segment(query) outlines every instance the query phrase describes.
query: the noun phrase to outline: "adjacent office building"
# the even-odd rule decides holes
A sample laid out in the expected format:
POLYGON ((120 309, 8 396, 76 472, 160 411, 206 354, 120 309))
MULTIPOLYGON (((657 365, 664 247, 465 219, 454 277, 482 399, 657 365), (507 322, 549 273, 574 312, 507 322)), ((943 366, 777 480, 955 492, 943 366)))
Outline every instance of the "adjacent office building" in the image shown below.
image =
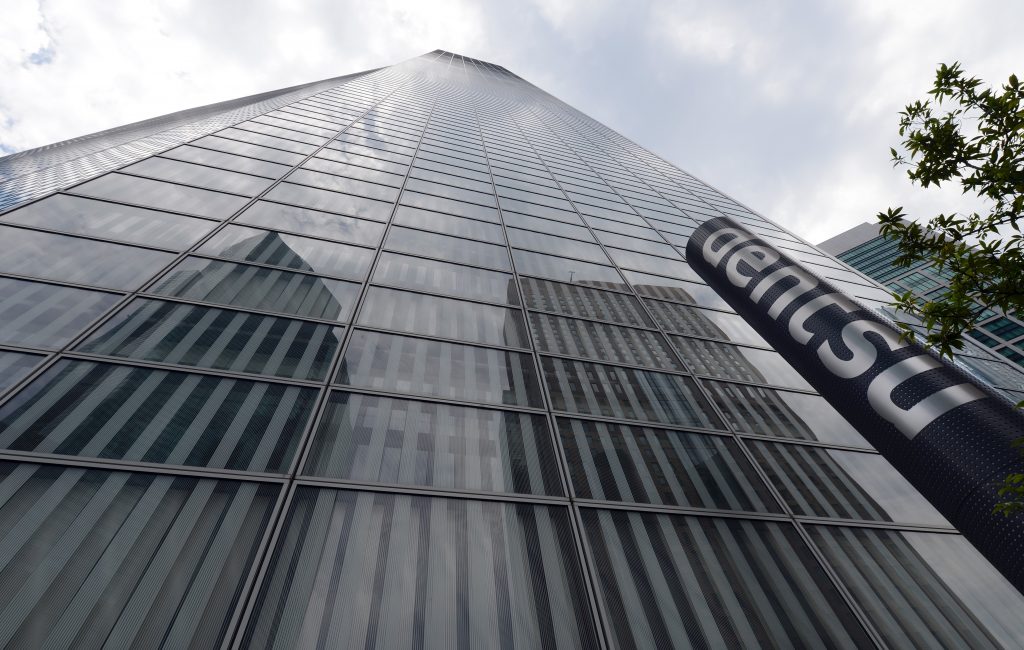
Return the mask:
MULTIPOLYGON (((878 224, 864 223, 821 243, 819 247, 879 283, 901 294, 909 291, 924 300, 937 300, 947 293, 950 279, 949 274, 923 262, 916 263, 909 267, 897 267, 893 263, 899 253, 897 240, 881 236, 878 224)), ((1017 314, 1003 314, 990 310, 981 316, 976 327, 966 334, 974 341, 994 351, 1018 366, 1024 366, 1024 324, 1017 314)), ((1024 398, 1023 393, 1017 401, 1024 398)))
MULTIPOLYGON (((837 260, 498 65, 437 50, 399 65, 188 111, 0 159, 0 647, 324 648, 1015 647, 1024 643, 1024 598, 686 264, 688 234, 709 217, 731 216, 869 305, 885 306, 888 292, 837 260)), ((1024 390, 1013 367, 980 350, 961 359, 1003 391, 1024 390)))

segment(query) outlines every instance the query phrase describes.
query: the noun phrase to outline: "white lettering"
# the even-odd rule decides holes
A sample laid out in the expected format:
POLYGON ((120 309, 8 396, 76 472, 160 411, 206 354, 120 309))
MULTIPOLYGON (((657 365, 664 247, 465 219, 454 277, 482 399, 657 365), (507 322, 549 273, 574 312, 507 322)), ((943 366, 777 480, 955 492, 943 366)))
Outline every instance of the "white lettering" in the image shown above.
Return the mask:
POLYGON ((842 341, 852 354, 851 358, 847 360, 840 359, 826 340, 817 350, 821 362, 834 374, 845 379, 852 379, 866 372, 876 361, 879 349, 864 336, 868 331, 879 335, 892 351, 908 345, 899 340, 899 336, 889 328, 873 321, 863 320, 855 320, 846 324, 841 331, 842 341))

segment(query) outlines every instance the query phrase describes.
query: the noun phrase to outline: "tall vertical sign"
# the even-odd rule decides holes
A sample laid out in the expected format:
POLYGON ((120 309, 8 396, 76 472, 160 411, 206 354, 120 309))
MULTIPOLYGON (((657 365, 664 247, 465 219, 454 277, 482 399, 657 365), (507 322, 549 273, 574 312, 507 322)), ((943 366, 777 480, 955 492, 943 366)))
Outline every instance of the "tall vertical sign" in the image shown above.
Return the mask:
POLYGON ((1024 517, 992 514, 998 500, 995 487, 1005 475, 1020 468, 1021 459, 1010 441, 1024 434, 1024 415, 962 371, 919 345, 901 339, 899 332, 886 321, 733 220, 722 217, 705 222, 691 236, 686 248, 689 265, 775 349, 954 525, 1022 592, 1024 588, 1024 517))

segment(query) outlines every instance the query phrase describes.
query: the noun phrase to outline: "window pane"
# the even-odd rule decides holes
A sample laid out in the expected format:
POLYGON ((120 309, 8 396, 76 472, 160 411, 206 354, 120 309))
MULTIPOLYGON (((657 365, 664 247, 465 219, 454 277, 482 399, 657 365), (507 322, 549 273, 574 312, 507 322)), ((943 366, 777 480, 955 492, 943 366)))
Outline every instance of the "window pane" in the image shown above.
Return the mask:
POLYGON ((119 300, 119 295, 6 278, 0 278, 0 343, 30 347, 57 348, 62 346, 119 300))
POLYGON ((667 330, 686 335, 721 339, 732 342, 766 346, 768 345, 739 315, 695 308, 652 300, 644 300, 646 304, 660 325, 667 330))
POLYGON ((682 256, 669 245, 635 237, 610 233, 602 231, 597 231, 598 237, 604 245, 611 247, 625 248, 634 251, 638 251, 645 254, 656 255, 677 260, 682 260, 682 256))
POLYGON ((508 228, 509 245, 538 252, 568 256, 603 264, 609 264, 609 260, 598 245, 514 228, 508 228))
POLYGON ((863 648, 873 645, 795 529, 787 524, 585 508, 582 512, 583 528, 595 562, 599 594, 608 614, 613 648, 762 648, 766 647, 863 648))
POLYGON ((274 148, 229 139, 213 135, 209 135, 193 141, 189 144, 195 147, 200 147, 279 163, 290 167, 298 164, 304 159, 303 155, 289 152, 274 148))
POLYGON ((513 256, 518 272, 569 283, 585 284, 592 283, 621 283, 621 279, 618 273, 613 267, 548 255, 513 248, 513 256))
POLYGON ((146 299, 137 299, 102 326, 76 349, 85 352, 168 363, 302 379, 318 380, 325 378, 332 357, 341 341, 343 329, 324 324, 242 312, 146 299))
POLYGON ((241 156, 188 145, 184 145, 162 153, 161 157, 221 168, 260 176, 271 179, 276 179, 288 172, 297 161, 290 164, 278 164, 251 157, 252 153, 260 154, 267 150, 249 145, 250 149, 243 152, 241 156))
POLYGON ((242 645, 253 648, 379 647, 384 648, 439 647, 492 648, 546 645, 564 649, 598 647, 571 532, 569 512, 563 507, 422 497, 299 487, 287 516, 283 534, 270 560, 270 568, 242 645), (334 576, 329 585, 321 583, 321 576, 334 576))
POLYGON ((827 526, 806 526, 811 536, 890 647, 1010 648, 1018 646, 1024 635, 1024 598, 960 535, 952 535, 827 526))
POLYGON ((384 252, 379 258, 373 277, 375 282, 466 298, 502 302, 514 305, 519 304, 514 280, 511 274, 474 268, 450 263, 384 252))
POLYGON ((546 352, 675 370, 683 370, 662 335, 655 332, 535 313, 530 313, 530 321, 538 350, 546 352))
POLYGON ((622 273, 639 295, 664 300, 678 302, 731 311, 731 307, 712 289, 705 284, 640 273, 626 270, 622 273))
POLYGON ((228 218, 247 203, 247 198, 160 181, 112 173, 74 187, 68 191, 81 195, 126 202, 154 208, 169 210, 218 219, 228 218))
POLYGON ((684 279, 699 280, 699 276, 690 268, 688 264, 680 260, 675 260, 614 248, 607 248, 608 254, 618 266, 645 272, 666 275, 684 279))
POLYGON ((529 308, 555 312, 574 316, 604 320, 632 325, 652 327, 653 324, 635 297, 623 294, 524 277, 521 281, 525 303, 529 308))
POLYGON ((551 436, 544 416, 336 392, 331 395, 306 465, 304 473, 350 480, 468 490, 558 495, 562 494, 551 436))
POLYGON ((153 293, 212 303, 278 312, 302 316, 342 321, 349 320, 359 289, 359 284, 255 266, 195 258, 187 258, 176 266, 151 289, 153 293))
POLYGON ((394 223, 432 232, 453 235, 504 246, 505 241, 503 230, 500 225, 433 212, 405 206, 400 206, 396 213, 394 223))
POLYGON ((385 226, 380 223, 270 202, 259 201, 240 215, 236 222, 277 229, 288 230, 303 234, 357 244, 376 246, 383 236, 385 226))
POLYGON ((137 367, 79 361, 59 361, 0 407, 0 448, 66 455, 254 471, 280 472, 287 471, 318 394, 315 389, 137 367))
POLYGON ((459 339, 471 342, 516 347, 529 347, 525 323, 521 311, 492 305, 488 305, 376 287, 370 287, 359 315, 358 323, 362 325, 439 337, 459 339))
POLYGON ((160 212, 62 194, 57 194, 3 216, 4 221, 66 232, 178 250, 185 250, 217 226, 216 222, 164 212, 160 212))
POLYGON ((251 196, 258 194, 271 185, 273 181, 267 178, 158 157, 151 157, 123 168, 123 172, 152 178, 202 187, 213 190, 251 196))
POLYGON ((500 223, 497 210, 493 208, 473 203, 467 203, 459 200, 415 192, 407 191, 402 196, 401 204, 437 212, 442 212, 458 216, 486 221, 494 223, 500 223))
POLYGON ((672 342, 677 348, 692 371, 696 374, 710 375, 714 377, 789 387, 808 390, 813 390, 797 371, 790 366, 778 352, 747 347, 724 344, 696 339, 672 336, 672 342))
POLYGON ((830 517, 944 526, 951 526, 910 483, 880 455, 787 444, 751 442, 750 446, 758 462, 796 513, 809 516, 830 517))
POLYGON ((506 247, 400 227, 391 227, 385 246, 395 251, 413 254, 427 254, 450 261, 476 265, 508 271, 512 270, 506 247))
POLYGON ((301 168, 294 171, 288 178, 288 182, 310 186, 390 202, 397 200, 399 189, 390 185, 384 185, 301 168))
POLYGON ((3 551, 0 562, 5 588, 0 591, 0 606, 5 612, 5 625, 0 636, 0 644, 13 648, 130 648, 214 648, 228 641, 229 626, 225 625, 244 595, 243 585, 252 566, 258 562, 261 538, 270 525, 279 487, 268 484, 25 464, 1 463, 0 488, 8 497, 0 508, 3 551))
POLYGON ((0 239, 5 243, 0 249, 0 272, 4 272, 116 289, 136 289, 175 258, 173 254, 128 246, 9 227, 0 226, 0 239))
POLYGON ((777 512, 781 510, 735 443, 726 437, 561 418, 558 423, 576 496, 584 498, 690 507, 777 512))
MULTIPOLYGON (((445 199, 474 204, 474 207, 466 208, 459 206, 455 209, 461 212, 467 210, 474 211, 476 204, 487 206, 495 206, 496 202, 493 194, 490 190, 490 184, 480 184, 475 187, 481 189, 486 188, 486 193, 475 189, 468 189, 438 182, 432 182, 411 177, 406 184, 406 192, 418 192, 431 195, 430 201, 441 196, 445 199)), ((413 199, 418 202, 426 199, 413 199)), ((444 206, 451 206, 446 202, 444 206)), ((456 178, 452 180, 460 180, 456 178)))
POLYGON ((722 428, 721 423, 698 391, 693 379, 675 375, 547 357, 542 357, 543 372, 550 392, 553 408, 562 411, 709 428, 722 428))
POLYGON ((350 216, 381 221, 389 220, 392 210, 392 203, 290 183, 282 182, 267 193, 266 198, 297 206, 337 213, 350 216))
POLYGON ((0 393, 12 386, 27 376, 46 357, 42 355, 28 354, 4 350, 0 350, 0 393))
POLYGON ((233 225, 228 225, 200 248, 199 252, 235 260, 253 262, 322 274, 339 276, 358 280, 364 278, 373 259, 374 251, 368 249, 281 233, 233 225))
POLYGON ((589 241, 595 241, 587 228, 541 218, 524 215, 513 212, 503 212, 503 217, 507 226, 522 228, 554 235, 579 239, 589 241))
POLYGON ((870 447, 863 437, 822 398, 818 396, 744 385, 709 381, 703 381, 713 400, 723 412, 730 427, 737 431, 780 437, 813 440, 860 447, 870 447))
POLYGON ((335 381, 339 383, 374 389, 494 404, 507 404, 542 407, 543 403, 531 356, 523 353, 355 330, 335 381))

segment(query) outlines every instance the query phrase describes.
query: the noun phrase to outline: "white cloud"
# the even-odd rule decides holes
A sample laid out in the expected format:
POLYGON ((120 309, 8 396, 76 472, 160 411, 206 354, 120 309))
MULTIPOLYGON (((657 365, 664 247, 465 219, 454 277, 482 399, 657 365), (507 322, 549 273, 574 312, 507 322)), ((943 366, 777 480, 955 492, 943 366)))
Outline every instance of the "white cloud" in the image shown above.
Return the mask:
POLYGON ((958 203, 957 192, 921 193, 887 163, 887 148, 896 142, 896 112, 927 89, 937 62, 961 59, 972 73, 997 83, 1014 71, 1023 74, 1024 42, 1016 33, 1024 20, 1024 5, 996 0, 971 3, 872 0, 865 2, 698 3, 694 0, 630 2, 603 0, 534 0, 529 3, 404 0, 219 0, 6 0, 0 32, 0 145, 7 151, 29 148, 189 107, 394 63, 439 47, 499 63, 806 237, 816 241, 870 218, 883 207, 903 204, 925 215, 958 203))

